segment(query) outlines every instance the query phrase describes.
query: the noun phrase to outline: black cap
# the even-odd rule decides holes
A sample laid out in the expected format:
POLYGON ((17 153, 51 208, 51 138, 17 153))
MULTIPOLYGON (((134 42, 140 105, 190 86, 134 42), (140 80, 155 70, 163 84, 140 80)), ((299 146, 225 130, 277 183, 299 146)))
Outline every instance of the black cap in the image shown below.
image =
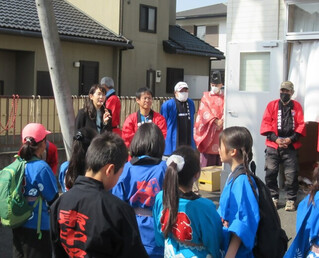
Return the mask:
POLYGON ((213 84, 219 84, 223 83, 221 81, 221 75, 219 71, 215 71, 212 73, 211 82, 213 84))

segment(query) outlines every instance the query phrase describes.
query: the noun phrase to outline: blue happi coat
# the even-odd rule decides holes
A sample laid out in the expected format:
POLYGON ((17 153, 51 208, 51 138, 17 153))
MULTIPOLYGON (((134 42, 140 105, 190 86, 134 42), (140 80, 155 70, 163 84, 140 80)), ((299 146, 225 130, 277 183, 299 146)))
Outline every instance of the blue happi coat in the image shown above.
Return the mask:
POLYGON ((155 233, 156 243, 161 246, 165 246, 164 257, 178 257, 182 258, 195 257, 202 258, 212 257, 216 258, 221 257, 222 225, 220 218, 216 210, 215 204, 209 199, 199 197, 192 192, 188 193, 180 193, 178 212, 175 225, 172 230, 167 239, 165 239, 162 230, 166 225, 168 216, 167 211, 163 216, 163 192, 161 191, 156 197, 156 201, 153 210, 154 221, 156 226, 155 233))
POLYGON ((65 184, 65 179, 66 173, 68 169, 69 165, 69 161, 64 161, 66 162, 62 163, 60 167, 58 180, 61 187, 61 189, 63 193, 67 191, 65 184))
POLYGON ((319 257, 317 256, 311 256, 310 247, 314 244, 319 245, 319 192, 317 192, 314 198, 315 205, 312 203, 308 204, 310 195, 308 195, 299 203, 297 211, 296 236, 289 248, 284 257, 286 258, 309 257, 319 257))
POLYGON ((162 188, 166 167, 166 161, 157 160, 148 156, 140 156, 133 159, 125 164, 122 174, 119 179, 117 185, 112 189, 112 193, 135 208, 137 222, 143 244, 147 252, 150 257, 163 257, 163 248, 156 246, 154 234, 154 221, 152 215, 152 208, 155 202, 155 196, 162 188))
MULTIPOLYGON (((161 107, 161 111, 160 112, 165 118, 167 125, 167 133, 165 141, 165 148, 164 155, 168 156, 172 154, 172 152, 176 150, 177 146, 177 138, 178 134, 177 129, 177 109, 175 101, 175 98, 165 101, 161 107)), ((188 97, 187 101, 189 105, 191 122, 191 145, 193 148, 197 148, 196 147, 193 135, 194 121, 195 107, 194 102, 190 99, 188 97)))
MULTIPOLYGON (((223 221, 228 221, 228 227, 223 226, 224 246, 223 248, 226 254, 229 247, 232 233, 236 234, 241 240, 241 244, 237 252, 236 257, 254 257, 252 250, 255 244, 255 239, 259 221, 260 220, 258 203, 246 174, 239 175, 235 181, 231 174, 238 172, 235 170, 244 170, 243 165, 239 165, 230 175, 227 180, 220 198, 220 204, 218 212, 223 221)), ((257 188, 253 178, 251 178, 252 181, 256 190, 257 188)))
MULTIPOLYGON (((23 189, 24 195, 28 201, 30 206, 33 206, 34 203, 39 196, 43 199, 41 219, 41 230, 49 230, 50 228, 49 217, 50 219, 49 207, 47 203, 52 201, 57 195, 58 191, 56 179, 49 165, 45 161, 41 160, 36 160, 27 162, 25 169, 25 184, 23 185, 24 191, 23 189)), ((39 202, 34 209, 32 215, 22 226, 26 228, 37 229, 39 202)))

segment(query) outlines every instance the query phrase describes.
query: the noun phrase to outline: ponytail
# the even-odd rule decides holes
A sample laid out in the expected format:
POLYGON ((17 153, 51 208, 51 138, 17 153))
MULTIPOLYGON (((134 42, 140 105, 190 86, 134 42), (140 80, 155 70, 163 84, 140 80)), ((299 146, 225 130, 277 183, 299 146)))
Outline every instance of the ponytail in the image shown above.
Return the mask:
POLYGON ((166 239, 171 232, 173 228, 176 223, 178 213, 179 201, 179 186, 190 187, 192 186, 194 177, 200 170, 200 165, 199 156, 196 151, 189 146, 179 146, 174 152, 167 160, 167 167, 164 180, 163 187, 163 212, 162 217, 165 221, 165 227, 162 231, 166 239))
POLYGON ((38 148, 38 143, 36 143, 34 138, 32 137, 26 137, 25 140, 25 142, 21 147, 19 151, 19 153, 20 157, 27 161, 31 160, 38 148))
POLYGON ((164 229, 163 230, 164 237, 167 238, 169 233, 173 230, 172 229, 176 222, 179 203, 178 188, 178 177, 177 164, 173 161, 167 168, 165 175, 163 186, 163 215, 161 216, 165 216, 165 213, 168 212, 168 216, 167 223, 164 229))
POLYGON ((251 185, 253 190, 256 196, 256 194, 255 187, 253 187, 253 183, 251 177, 251 173, 252 173, 249 166, 250 163, 252 158, 252 152, 248 153, 246 151, 244 147, 242 148, 241 149, 241 150, 243 158, 243 163, 244 169, 250 184, 251 185))
POLYGON ((79 175, 83 175, 85 174, 86 166, 85 158, 87 150, 92 140, 96 135, 96 131, 90 128, 82 127, 77 132, 73 138, 72 154, 70 159, 68 168, 65 177, 65 185, 67 189, 71 189, 75 182, 75 181, 79 175))

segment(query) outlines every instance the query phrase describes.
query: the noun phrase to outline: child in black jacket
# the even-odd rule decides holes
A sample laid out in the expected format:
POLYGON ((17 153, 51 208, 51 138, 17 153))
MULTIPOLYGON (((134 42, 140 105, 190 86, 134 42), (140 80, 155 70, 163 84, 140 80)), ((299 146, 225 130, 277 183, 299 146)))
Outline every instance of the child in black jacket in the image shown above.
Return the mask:
POLYGON ((51 238, 54 252, 56 257, 125 257, 148 257, 140 238, 134 211, 130 206, 111 194, 109 191, 117 182, 128 156, 126 147, 122 139, 115 134, 107 132, 96 137, 91 143, 86 155, 86 162, 87 168, 85 176, 79 176, 76 180, 74 186, 67 192, 62 195, 51 207, 51 238))

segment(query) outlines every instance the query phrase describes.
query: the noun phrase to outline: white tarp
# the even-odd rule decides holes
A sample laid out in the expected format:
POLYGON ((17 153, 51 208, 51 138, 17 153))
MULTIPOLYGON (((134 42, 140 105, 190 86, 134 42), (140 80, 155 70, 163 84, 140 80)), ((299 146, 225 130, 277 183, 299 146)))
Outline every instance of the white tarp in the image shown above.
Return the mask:
POLYGON ((304 116, 305 122, 319 122, 319 68, 319 41, 314 41, 310 42, 293 43, 292 49, 289 70, 289 75, 288 79, 294 83, 295 87, 295 93, 294 98, 299 102, 300 102, 304 109, 304 116))

